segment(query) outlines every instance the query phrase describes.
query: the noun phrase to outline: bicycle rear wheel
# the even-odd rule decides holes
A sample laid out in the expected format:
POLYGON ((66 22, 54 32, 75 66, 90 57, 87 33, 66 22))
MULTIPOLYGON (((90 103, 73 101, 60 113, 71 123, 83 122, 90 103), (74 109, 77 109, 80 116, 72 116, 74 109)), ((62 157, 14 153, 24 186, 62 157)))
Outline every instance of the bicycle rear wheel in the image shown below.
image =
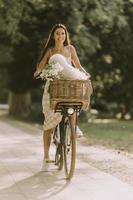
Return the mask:
POLYGON ((64 129, 65 141, 64 140, 65 144, 63 146, 64 164, 64 167, 66 178, 70 180, 72 177, 74 173, 75 168, 76 152, 76 144, 75 129, 73 124, 72 123, 72 116, 69 116, 64 125, 64 129))

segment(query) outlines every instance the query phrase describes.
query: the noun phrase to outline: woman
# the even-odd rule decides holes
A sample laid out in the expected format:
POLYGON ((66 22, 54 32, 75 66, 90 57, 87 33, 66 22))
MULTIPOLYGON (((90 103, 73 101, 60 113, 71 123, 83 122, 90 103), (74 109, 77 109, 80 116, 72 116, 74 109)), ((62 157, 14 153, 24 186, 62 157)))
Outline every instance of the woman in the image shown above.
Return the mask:
MULTIPOLYGON (((89 77, 85 70, 83 69, 81 65, 75 49, 70 43, 69 36, 68 32, 66 28, 63 24, 58 24, 54 25, 49 35, 48 39, 40 57, 39 62, 38 60, 37 68, 34 74, 34 77, 38 76, 45 67, 46 64, 51 61, 57 61, 62 65, 64 66, 63 77, 67 74, 67 78, 71 78, 72 79, 76 77, 80 79, 81 78, 86 79, 89 77), (79 72, 78 68, 85 72, 79 72), (78 69, 74 69, 74 67, 78 69)), ((44 124, 44 132, 43 136, 44 146, 44 163, 43 161, 42 171, 47 171, 48 169, 48 163, 50 162, 49 157, 49 151, 51 140, 51 134, 54 127, 60 122, 62 117, 60 113, 54 113, 54 111, 50 109, 49 97, 48 90, 48 84, 46 83, 42 102, 43 106, 43 112, 45 117, 44 124)), ((81 133, 80 129, 79 130, 81 133)))

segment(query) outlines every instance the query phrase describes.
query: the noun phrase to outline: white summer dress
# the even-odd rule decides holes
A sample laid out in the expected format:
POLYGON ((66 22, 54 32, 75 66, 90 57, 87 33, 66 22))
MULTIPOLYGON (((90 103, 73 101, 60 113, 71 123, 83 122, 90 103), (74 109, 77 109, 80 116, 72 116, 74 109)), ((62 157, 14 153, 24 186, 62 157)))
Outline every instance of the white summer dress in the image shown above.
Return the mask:
MULTIPOLYGON (((84 80, 88 79, 88 76, 83 72, 82 72, 78 69, 73 67, 71 63, 71 57, 66 57, 60 54, 55 54, 51 56, 49 60, 49 63, 54 61, 59 63, 62 67, 63 65, 63 70, 61 72, 61 76, 64 78, 62 79, 79 80, 84 80)), ((62 116, 61 114, 56 112, 56 114, 50 107, 50 99, 48 91, 49 87, 49 81, 47 81, 45 87, 44 86, 44 91, 42 101, 43 113, 45 117, 44 119, 44 123, 43 127, 44 131, 47 130, 54 128, 59 124, 62 118, 62 116)))

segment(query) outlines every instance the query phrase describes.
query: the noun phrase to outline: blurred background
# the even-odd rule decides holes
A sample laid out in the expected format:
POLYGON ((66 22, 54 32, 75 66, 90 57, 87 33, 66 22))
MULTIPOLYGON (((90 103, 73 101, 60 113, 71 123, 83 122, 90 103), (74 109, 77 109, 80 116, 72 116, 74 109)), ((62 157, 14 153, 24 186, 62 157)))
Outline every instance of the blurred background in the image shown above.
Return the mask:
POLYGON ((115 0, 111 1, 103 0, 56 0, 0 0, 0 105, 1 111, 7 109, 9 115, 18 118, 41 123, 43 120, 41 101, 43 90, 43 82, 39 80, 34 80, 33 76, 38 58, 48 36, 50 30, 55 23, 62 23, 66 25, 70 35, 71 42, 75 47, 83 67, 90 73, 94 91, 91 99, 91 103, 89 111, 81 114, 81 118, 85 120, 96 118, 108 118, 130 120, 133 116, 133 0, 115 0))

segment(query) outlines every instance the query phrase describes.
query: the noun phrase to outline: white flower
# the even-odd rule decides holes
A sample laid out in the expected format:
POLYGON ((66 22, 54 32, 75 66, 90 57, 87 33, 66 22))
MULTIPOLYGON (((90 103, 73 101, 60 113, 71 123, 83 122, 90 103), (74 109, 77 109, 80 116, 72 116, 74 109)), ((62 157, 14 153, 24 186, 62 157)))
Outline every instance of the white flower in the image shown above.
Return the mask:
POLYGON ((60 72, 65 68, 62 66, 57 62, 50 62, 52 63, 48 63, 42 71, 41 75, 39 76, 43 79, 48 79, 53 80, 55 78, 59 79, 60 77, 60 72))

